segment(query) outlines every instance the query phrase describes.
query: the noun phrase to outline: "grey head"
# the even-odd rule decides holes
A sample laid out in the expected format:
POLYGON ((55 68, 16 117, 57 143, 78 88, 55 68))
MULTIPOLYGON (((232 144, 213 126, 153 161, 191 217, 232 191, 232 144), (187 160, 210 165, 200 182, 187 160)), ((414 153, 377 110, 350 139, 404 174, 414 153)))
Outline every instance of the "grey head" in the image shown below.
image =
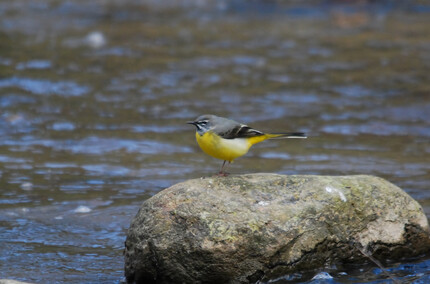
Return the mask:
POLYGON ((199 134, 202 135, 208 131, 212 131, 223 138, 227 139, 244 138, 262 135, 264 135, 264 133, 260 131, 253 129, 248 126, 233 120, 221 117, 214 115, 207 114, 200 116, 195 120, 187 123, 195 125, 199 134))
POLYGON ((201 135, 210 130, 218 134, 222 134, 228 132, 232 129, 243 126, 241 124, 233 120, 232 120, 214 115, 209 114, 205 114, 200 116, 193 121, 189 121, 188 124, 192 124, 196 126, 197 132, 201 135))

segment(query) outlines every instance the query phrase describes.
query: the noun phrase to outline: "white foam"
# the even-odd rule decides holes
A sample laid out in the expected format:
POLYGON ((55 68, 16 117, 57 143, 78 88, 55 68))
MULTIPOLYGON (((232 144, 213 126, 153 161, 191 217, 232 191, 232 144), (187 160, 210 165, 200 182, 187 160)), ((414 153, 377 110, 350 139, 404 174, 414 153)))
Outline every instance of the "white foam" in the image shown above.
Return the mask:
POLYGON ((324 280, 333 279, 333 278, 329 273, 325 272, 321 272, 317 274, 311 279, 314 280, 324 280))
POLYGON ((74 213, 87 213, 92 211, 91 208, 90 208, 86 206, 81 205, 79 206, 75 209, 74 208, 74 213))

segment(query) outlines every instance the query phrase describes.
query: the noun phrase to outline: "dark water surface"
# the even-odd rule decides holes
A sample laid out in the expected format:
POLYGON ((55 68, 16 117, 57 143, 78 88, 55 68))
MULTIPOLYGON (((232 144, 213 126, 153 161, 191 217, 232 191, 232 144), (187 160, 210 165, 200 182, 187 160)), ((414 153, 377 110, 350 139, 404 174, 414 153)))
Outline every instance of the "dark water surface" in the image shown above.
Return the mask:
MULTIPOLYGON (((306 131, 310 137, 306 140, 272 141, 256 145, 249 154, 237 160, 229 170, 235 174, 258 172, 334 175, 369 174, 381 176, 398 185, 420 202, 429 216, 430 211, 430 8, 426 1, 385 1, 344 5, 342 1, 308 1, 306 6, 302 2, 252 1, 142 1, 33 1, 0 1, 0 278, 11 278, 40 283, 118 283, 123 277, 123 246, 126 230, 142 202, 162 189, 182 180, 210 175, 219 169, 221 162, 205 155, 197 148, 192 127, 184 122, 204 113, 213 113, 238 120, 265 131, 306 131)), ((381 283, 388 277, 370 263, 353 267, 329 267, 310 273, 287 275, 273 283, 282 283, 289 280, 316 283, 366 282, 381 283)), ((421 283, 430 282, 430 257, 424 256, 416 259, 385 264, 394 276, 403 281, 421 283)))

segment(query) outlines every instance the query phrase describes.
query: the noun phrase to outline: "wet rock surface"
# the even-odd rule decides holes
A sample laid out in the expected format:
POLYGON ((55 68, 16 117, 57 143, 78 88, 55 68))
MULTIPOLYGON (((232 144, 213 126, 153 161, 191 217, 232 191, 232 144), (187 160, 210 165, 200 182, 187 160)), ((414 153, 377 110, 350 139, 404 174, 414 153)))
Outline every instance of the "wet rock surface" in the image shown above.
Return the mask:
POLYGON ((133 220, 127 235, 125 254, 125 272, 128 283, 147 283, 246 283, 272 279, 288 273, 319 267, 332 263, 358 261, 365 258, 363 251, 378 259, 396 259, 409 256, 415 256, 429 251, 430 243, 428 222, 420 205, 401 189, 383 179, 372 176, 289 176, 273 174, 248 174, 246 175, 195 179, 180 183, 164 190, 144 202, 140 210, 133 220))

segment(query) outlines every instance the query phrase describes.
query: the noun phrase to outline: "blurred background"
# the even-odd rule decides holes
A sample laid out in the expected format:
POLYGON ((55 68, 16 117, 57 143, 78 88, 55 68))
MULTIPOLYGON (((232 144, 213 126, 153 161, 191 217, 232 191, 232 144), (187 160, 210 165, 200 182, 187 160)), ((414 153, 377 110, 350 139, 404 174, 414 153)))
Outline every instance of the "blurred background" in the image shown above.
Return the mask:
MULTIPOLYGON (((196 144, 193 126, 184 123, 206 112, 231 118, 265 131, 305 131, 309 139, 270 141, 257 145, 245 156, 236 160, 228 170, 233 174, 260 172, 331 175, 371 174, 383 177, 399 186, 420 202, 426 213, 430 215, 430 3, 426 1, 329 1, 165 0, 101 0, 85 1, 37 0, 0 1, 0 278, 10 278, 40 283, 119 283, 123 277, 123 245, 127 228, 143 201, 168 186, 187 179, 209 176, 217 172, 222 162, 205 155, 196 144)), ((347 267, 327 267, 322 270, 333 276, 329 283, 350 281, 379 283, 387 277, 371 263, 347 267)), ((394 275, 403 281, 422 283, 430 281, 429 256, 385 264, 394 275)), ((320 271, 285 276, 273 283, 307 282, 320 271)))

